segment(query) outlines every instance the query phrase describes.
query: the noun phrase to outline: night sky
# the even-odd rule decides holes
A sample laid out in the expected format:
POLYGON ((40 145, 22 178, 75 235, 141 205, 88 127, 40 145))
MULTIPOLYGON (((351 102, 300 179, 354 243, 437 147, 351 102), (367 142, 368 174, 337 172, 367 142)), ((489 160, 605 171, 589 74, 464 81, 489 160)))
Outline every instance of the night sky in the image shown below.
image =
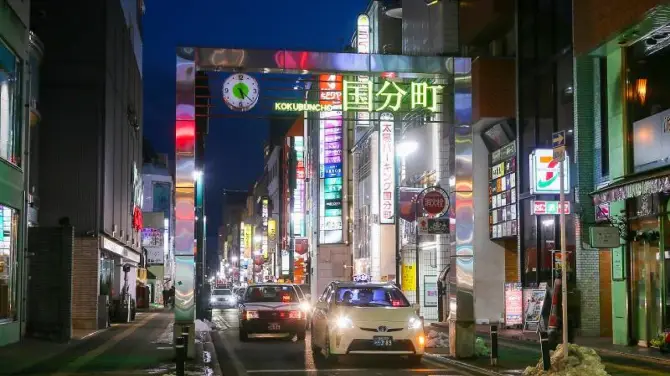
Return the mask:
MULTIPOLYGON (((175 47, 180 46, 200 46, 259 49, 281 49, 321 51, 340 51, 349 43, 355 29, 356 17, 367 6, 368 0, 335 0, 331 1, 285 0, 281 1, 269 0, 244 1, 222 0, 146 0, 146 12, 144 18, 143 78, 144 82, 144 133, 158 153, 169 153, 170 159, 174 159, 175 65, 175 47)), ((263 144, 268 135, 266 121, 248 121, 244 119, 211 119, 206 152, 206 203, 208 236, 215 236, 221 220, 222 189, 248 189, 263 171, 263 144)), ((222 102, 219 95, 223 78, 211 80, 210 88, 218 105, 222 102)), ((208 249, 215 245, 210 242, 208 249)))

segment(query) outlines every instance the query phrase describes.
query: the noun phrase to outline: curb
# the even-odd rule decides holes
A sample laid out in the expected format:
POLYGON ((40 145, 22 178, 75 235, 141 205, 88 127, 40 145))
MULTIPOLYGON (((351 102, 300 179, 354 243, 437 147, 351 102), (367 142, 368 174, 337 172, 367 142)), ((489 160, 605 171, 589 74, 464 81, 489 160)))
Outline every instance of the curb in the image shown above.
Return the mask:
POLYGON ((201 359, 203 363, 207 366, 212 369, 212 376, 223 376, 217 356, 216 350, 212 340, 210 332, 198 332, 198 336, 199 336, 202 342, 202 350, 201 359), (205 355, 206 351, 209 355, 209 360, 205 355))
POLYGON ((505 376, 504 374, 500 373, 487 369, 472 365, 468 363, 461 361, 434 354, 424 353, 424 357, 426 357, 430 360, 444 364, 449 365, 460 368, 483 375, 494 376, 505 376))

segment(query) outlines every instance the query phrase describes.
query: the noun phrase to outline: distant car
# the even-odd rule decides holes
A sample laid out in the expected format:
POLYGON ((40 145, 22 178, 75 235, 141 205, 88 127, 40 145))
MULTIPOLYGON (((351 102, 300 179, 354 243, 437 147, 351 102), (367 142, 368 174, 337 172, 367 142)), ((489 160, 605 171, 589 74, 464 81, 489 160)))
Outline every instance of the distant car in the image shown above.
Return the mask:
POLYGON ((247 287, 240 307, 239 322, 239 337, 240 341, 246 341, 249 335, 260 334, 283 334, 296 335, 299 341, 305 339, 307 327, 307 314, 302 310, 299 294, 293 284, 264 283, 247 287))
POLYGON ((232 289, 214 289, 211 294, 210 303, 210 308, 233 308, 237 306, 238 299, 236 295, 232 293, 232 289))
POLYGON ((425 340, 423 321, 417 314, 415 309, 408 301, 400 289, 390 283, 331 282, 315 304, 312 320, 311 342, 315 355, 322 352, 329 361, 336 361, 340 355, 356 354, 375 355, 390 355, 407 356, 412 363, 420 363, 424 352, 425 340))
POLYGON ((311 321, 312 312, 313 308, 311 300, 311 296, 309 293, 309 289, 305 290, 302 286, 307 286, 305 285, 301 285, 293 284, 294 288, 295 288, 297 293, 298 293, 298 297, 300 301, 300 306, 303 311, 306 315, 308 329, 311 321))

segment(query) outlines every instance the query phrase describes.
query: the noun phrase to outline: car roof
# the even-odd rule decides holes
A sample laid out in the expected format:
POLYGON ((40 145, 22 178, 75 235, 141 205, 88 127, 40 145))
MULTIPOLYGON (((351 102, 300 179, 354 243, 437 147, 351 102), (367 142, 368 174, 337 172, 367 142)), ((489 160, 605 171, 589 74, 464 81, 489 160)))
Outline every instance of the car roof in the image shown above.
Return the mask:
POLYGON ((281 287, 290 286, 295 288, 295 285, 291 284, 277 283, 261 283, 257 284, 250 285, 247 287, 281 287))
POLYGON ((337 287, 343 287, 347 288, 356 287, 360 288, 367 287, 375 288, 378 287, 397 287, 396 285, 390 282, 377 282, 367 283, 363 282, 343 281, 334 282, 337 287))

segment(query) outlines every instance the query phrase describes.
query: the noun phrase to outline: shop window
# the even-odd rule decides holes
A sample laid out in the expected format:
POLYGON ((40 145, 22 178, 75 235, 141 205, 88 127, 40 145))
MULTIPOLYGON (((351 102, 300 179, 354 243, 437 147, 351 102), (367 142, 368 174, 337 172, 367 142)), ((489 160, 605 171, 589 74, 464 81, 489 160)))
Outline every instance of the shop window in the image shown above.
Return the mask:
POLYGON ((17 257, 16 255, 18 244, 18 212, 11 208, 0 205, 0 322, 7 320, 11 321, 16 319, 16 303, 17 271, 15 265, 17 257))
POLYGON ((21 134, 20 111, 19 103, 20 101, 20 62, 12 51, 0 40, 0 158, 1 158, 15 165, 20 165, 21 145, 21 134))

